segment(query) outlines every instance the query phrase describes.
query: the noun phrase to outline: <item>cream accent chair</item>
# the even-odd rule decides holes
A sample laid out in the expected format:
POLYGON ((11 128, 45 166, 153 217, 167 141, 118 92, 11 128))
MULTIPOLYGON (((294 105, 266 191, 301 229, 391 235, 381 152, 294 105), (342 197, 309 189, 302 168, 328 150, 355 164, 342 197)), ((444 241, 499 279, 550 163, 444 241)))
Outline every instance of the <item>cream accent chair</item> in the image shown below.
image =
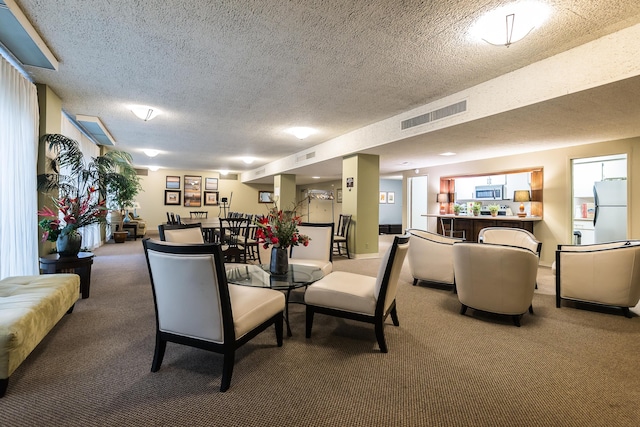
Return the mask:
POLYGON ((629 307, 635 307, 640 300, 640 240, 631 240, 589 245, 559 245, 556 254, 556 305, 559 309, 563 299, 617 307, 621 307, 625 316, 631 318, 629 307))
POLYGON ((538 258, 536 254, 528 249, 512 246, 490 244, 468 243, 464 242, 453 244, 453 256, 456 279, 457 292, 461 307, 460 313, 464 315, 468 307, 478 310, 499 314, 510 315, 514 324, 519 327, 522 314, 528 310, 533 315, 532 302, 537 274, 538 258))
POLYGON ((155 372, 159 370, 163 360, 167 342, 174 342, 223 354, 223 365, 220 391, 224 392, 230 387, 236 349, 269 327, 275 325, 277 347, 282 346, 283 334, 283 314, 285 306, 285 297, 281 292, 269 289, 227 284, 222 252, 219 244, 191 245, 169 244, 145 239, 143 243, 152 286, 156 316, 156 342, 151 371, 155 372))
POLYGON ((507 227, 488 227, 480 230, 478 237, 478 241, 482 243, 488 243, 521 247, 531 250, 540 257, 542 243, 536 239, 532 233, 523 229, 507 227))
POLYGON ((136 224, 137 233, 136 237, 144 237, 146 234, 147 223, 146 222, 143 218, 139 217, 135 217, 133 213, 129 211, 128 215, 130 224, 136 224))
POLYGON ((407 255, 412 276, 414 286, 420 281, 449 284, 453 286, 455 291, 455 279, 453 263, 453 247, 454 243, 463 241, 462 239, 452 238, 422 230, 416 229, 410 229, 406 231, 412 236, 411 245, 407 255))
POLYGON ((192 244, 205 244, 200 222, 195 224, 160 224, 158 227, 160 240, 173 243, 192 244))
POLYGON ((333 247, 334 223, 303 223, 298 226, 299 233, 310 237, 310 241, 308 246, 299 245, 291 247, 289 259, 290 264, 302 265, 316 267, 322 270, 325 276, 332 272, 332 257, 333 247))
POLYGON ((394 237, 393 243, 386 252, 381 262, 377 277, 373 277, 342 271, 333 272, 308 287, 305 294, 306 314, 306 338, 310 338, 312 329, 314 314, 318 313, 370 323, 374 324, 377 341, 381 352, 387 354, 387 347, 384 335, 384 322, 390 313, 394 325, 399 326, 396 308, 396 293, 400 274, 405 256, 409 248, 409 235, 394 237))

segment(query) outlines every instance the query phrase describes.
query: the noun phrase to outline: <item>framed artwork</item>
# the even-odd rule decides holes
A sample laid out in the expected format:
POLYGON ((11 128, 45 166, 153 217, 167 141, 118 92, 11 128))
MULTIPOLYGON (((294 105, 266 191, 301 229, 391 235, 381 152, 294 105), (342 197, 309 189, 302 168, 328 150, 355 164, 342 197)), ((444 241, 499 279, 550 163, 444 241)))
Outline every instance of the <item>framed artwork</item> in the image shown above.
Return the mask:
POLYGON ((166 188, 169 189, 180 189, 180 177, 178 176, 166 176, 166 188))
POLYGON ((385 192, 380 192, 379 201, 380 204, 386 204, 387 202, 387 193, 385 192))
POLYGON ((273 194, 272 192, 264 191, 259 191, 258 194, 258 203, 272 203, 273 201, 273 194))
POLYGON ((204 194, 204 205, 207 206, 214 206, 219 204, 218 200, 219 192, 215 191, 205 191, 204 194))
POLYGON ((340 188, 336 190, 336 199, 337 203, 342 203, 342 189, 340 188))
POLYGON ((198 176, 184 175, 184 201, 183 205, 186 207, 201 207, 201 191, 202 177, 198 176))
POLYGON ((387 192, 387 203, 390 204, 394 204, 395 202, 395 193, 393 192, 387 192))
POLYGON ((179 190, 165 190, 164 206, 165 205, 180 205, 181 199, 181 191, 179 190))
POLYGON ((216 178, 206 178, 205 181, 205 186, 204 190, 207 191, 218 191, 218 179, 216 178))

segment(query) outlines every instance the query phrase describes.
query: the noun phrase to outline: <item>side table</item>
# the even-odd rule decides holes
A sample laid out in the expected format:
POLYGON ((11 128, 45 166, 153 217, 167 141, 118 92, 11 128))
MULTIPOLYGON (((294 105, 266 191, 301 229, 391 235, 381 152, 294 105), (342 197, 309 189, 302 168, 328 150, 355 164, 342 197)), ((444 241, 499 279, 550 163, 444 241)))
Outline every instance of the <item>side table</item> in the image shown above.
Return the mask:
POLYGON ((95 255, 91 252, 79 252, 77 256, 65 257, 61 257, 57 253, 44 256, 39 258, 39 263, 42 274, 69 273, 74 273, 80 275, 80 290, 83 299, 88 298, 90 291, 91 267, 95 255))

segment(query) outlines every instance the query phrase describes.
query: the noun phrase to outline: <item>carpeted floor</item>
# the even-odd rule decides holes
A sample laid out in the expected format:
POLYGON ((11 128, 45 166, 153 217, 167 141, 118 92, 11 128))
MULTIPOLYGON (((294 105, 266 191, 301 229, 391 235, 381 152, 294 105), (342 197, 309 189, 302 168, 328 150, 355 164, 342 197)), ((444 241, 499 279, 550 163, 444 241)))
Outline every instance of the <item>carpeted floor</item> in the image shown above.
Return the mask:
MULTIPOLYGON (((555 308, 553 277, 547 269, 541 267, 533 303, 536 315, 524 314, 521 328, 512 326, 510 319, 471 311, 461 317, 457 299, 450 289, 424 285, 414 287, 406 264, 397 298, 400 327, 395 327, 388 321, 385 330, 390 353, 379 354, 372 326, 316 315, 312 339, 304 339, 304 306, 291 306, 293 336, 277 349, 273 329, 264 332, 238 351, 231 387, 226 393, 219 393, 222 359, 219 355, 170 343, 160 372, 150 373, 154 342, 154 310, 141 241, 105 245, 96 251, 90 299, 79 300, 73 313, 65 317, 11 377, 6 396, 0 400, 0 426, 140 426, 144 425, 281 426, 636 426, 640 420, 640 318, 627 319, 618 313, 568 307, 555 308)), ((334 269, 375 274, 380 259, 357 260, 335 259, 334 269)), ((388 245, 390 236, 381 237, 381 251, 388 245)))

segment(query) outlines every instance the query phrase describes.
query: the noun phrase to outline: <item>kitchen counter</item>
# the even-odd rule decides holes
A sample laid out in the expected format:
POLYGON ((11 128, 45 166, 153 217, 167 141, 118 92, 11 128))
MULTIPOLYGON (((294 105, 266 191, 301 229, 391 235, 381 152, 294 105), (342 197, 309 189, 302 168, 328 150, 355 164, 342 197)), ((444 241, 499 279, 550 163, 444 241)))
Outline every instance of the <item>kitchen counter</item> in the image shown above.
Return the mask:
POLYGON ((534 224, 544 219, 539 216, 518 217, 517 215, 513 216, 502 216, 480 215, 476 216, 447 214, 425 214, 426 217, 437 217, 437 232, 442 235, 442 222, 447 221, 452 225, 454 230, 464 231, 466 240, 472 242, 476 242, 480 230, 487 227, 508 227, 524 229, 534 234, 534 224))

